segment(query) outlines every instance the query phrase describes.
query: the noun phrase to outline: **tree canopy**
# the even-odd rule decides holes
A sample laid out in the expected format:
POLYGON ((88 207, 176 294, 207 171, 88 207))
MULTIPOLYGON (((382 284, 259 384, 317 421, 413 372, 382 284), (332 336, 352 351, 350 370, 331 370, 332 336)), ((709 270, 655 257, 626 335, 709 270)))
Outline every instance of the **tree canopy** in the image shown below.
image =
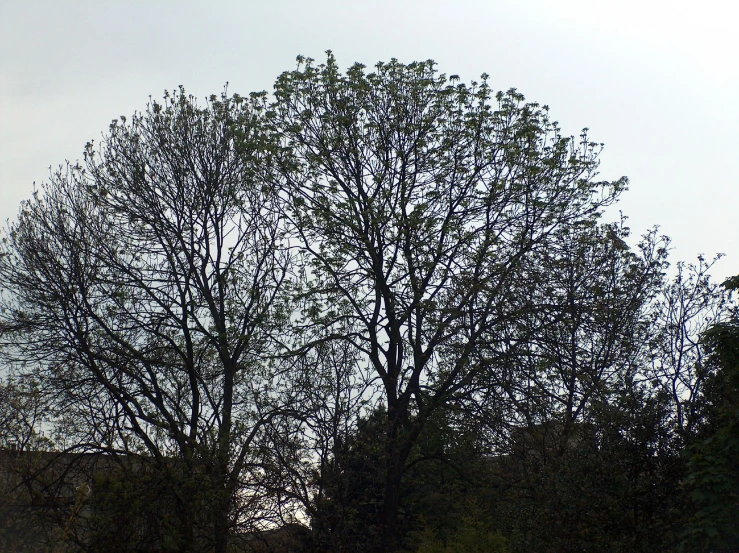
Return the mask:
POLYGON ((0 421, 29 437, 43 424, 57 452, 94 452, 116 460, 120 471, 102 481, 88 501, 99 517, 66 517, 88 530, 65 531, 82 551, 112 543, 104 528, 116 527, 134 549, 139 538, 120 521, 155 516, 150 542, 188 552, 255 548, 275 528, 310 522, 308 546, 317 551, 458 551, 475 542, 495 551, 653 550, 679 541, 672 512, 684 517, 689 500, 676 483, 689 472, 695 502, 705 485, 703 460, 715 454, 703 437, 710 427, 723 437, 733 425, 715 397, 730 398, 712 366, 730 367, 719 329, 731 319, 732 300, 709 279, 710 263, 678 264, 675 278, 667 278, 669 240, 652 230, 634 244, 625 220, 606 222, 602 212, 617 202, 628 181, 598 179, 601 146, 588 136, 565 137, 545 106, 527 101, 518 91, 494 92, 486 75, 468 84, 440 73, 433 62, 356 64, 343 74, 330 52, 324 64, 300 56, 297 68, 278 77, 273 94, 211 96, 202 106, 181 88, 130 117, 114 120, 100 142, 86 144, 83 162, 62 166, 23 206, 0 243, 0 352, 14 375, 0 393, 18 392, 18 377, 33 383, 0 421), (141 502, 126 510, 134 495, 167 498, 141 502), (607 517, 592 510, 607 504, 607 517))

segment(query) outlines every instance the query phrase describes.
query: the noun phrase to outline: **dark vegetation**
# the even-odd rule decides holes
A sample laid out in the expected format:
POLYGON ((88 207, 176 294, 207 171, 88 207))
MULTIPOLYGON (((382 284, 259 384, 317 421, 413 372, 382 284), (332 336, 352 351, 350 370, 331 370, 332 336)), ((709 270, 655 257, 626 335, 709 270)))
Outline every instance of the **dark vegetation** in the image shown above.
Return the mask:
POLYGON ((615 204, 628 182, 597 180, 599 144, 562 135, 545 106, 527 102, 516 90, 494 94, 486 77, 466 85, 436 72, 433 63, 355 65, 342 75, 331 55, 323 66, 300 57, 297 69, 278 78, 273 95, 213 96, 201 107, 181 89, 131 117, 114 121, 100 143, 87 143, 83 162, 56 170, 3 233, 0 248, 0 347, 5 371, 0 388, 1 495, 0 542, 7 550, 120 551, 542 552, 737 551, 739 546, 739 324, 731 293, 739 284, 735 277, 719 287, 708 277, 713 262, 668 264, 669 240, 653 231, 634 242, 624 222, 604 222, 603 210, 615 204))

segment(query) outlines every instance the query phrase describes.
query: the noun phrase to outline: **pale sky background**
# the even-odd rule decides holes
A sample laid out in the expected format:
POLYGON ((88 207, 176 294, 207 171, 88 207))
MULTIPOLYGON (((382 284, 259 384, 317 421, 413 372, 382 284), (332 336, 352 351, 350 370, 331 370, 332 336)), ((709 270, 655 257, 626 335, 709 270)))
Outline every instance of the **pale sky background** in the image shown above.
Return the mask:
POLYGON ((344 68, 357 60, 368 65, 394 57, 403 62, 432 58, 446 74, 459 74, 465 82, 489 72, 494 89, 516 88, 530 100, 546 104, 567 134, 578 134, 582 127, 589 127, 591 139, 607 144, 602 156, 601 177, 609 179, 627 175, 631 183, 620 205, 636 235, 657 224, 674 241, 673 261, 694 259, 697 254, 727 253, 714 272, 719 279, 739 272, 739 28, 739 4, 731 1, 597 0, 438 1, 262 0, 222 1, 0 0, 0 221, 15 218, 21 200, 31 195, 33 183, 48 180, 49 167, 80 158, 86 141, 99 138, 112 119, 144 109, 148 99, 180 85, 199 98, 221 91, 227 81, 231 92, 269 91, 280 72, 294 68, 298 53, 321 60, 331 48, 344 68))

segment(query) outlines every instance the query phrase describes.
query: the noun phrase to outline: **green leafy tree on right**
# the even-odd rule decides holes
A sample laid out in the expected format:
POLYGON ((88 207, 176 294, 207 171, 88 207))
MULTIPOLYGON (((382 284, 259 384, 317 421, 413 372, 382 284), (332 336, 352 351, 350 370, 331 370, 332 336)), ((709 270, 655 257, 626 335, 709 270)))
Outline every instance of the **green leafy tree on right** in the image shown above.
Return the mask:
MULTIPOLYGON (((700 421, 701 425, 694 442, 686 449, 688 468, 688 473, 683 483, 691 503, 691 517, 684 536, 683 546, 685 551, 709 551, 718 553, 739 551, 739 314, 735 311, 730 319, 716 324, 704 334, 704 341, 710 353, 706 367, 707 375, 700 421)), ((735 276, 723 283, 730 292, 739 289, 739 276, 735 276)))

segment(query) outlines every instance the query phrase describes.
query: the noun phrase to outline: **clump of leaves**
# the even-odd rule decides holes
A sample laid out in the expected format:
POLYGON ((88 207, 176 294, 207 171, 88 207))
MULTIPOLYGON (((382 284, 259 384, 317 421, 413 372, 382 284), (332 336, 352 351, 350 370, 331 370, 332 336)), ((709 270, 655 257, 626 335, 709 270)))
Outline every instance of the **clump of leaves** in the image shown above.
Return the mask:
POLYGON ((447 539, 445 543, 434 530, 427 526, 418 537, 418 553, 504 553, 508 551, 505 537, 492 529, 484 521, 472 516, 463 517, 462 523, 457 532, 447 539))

